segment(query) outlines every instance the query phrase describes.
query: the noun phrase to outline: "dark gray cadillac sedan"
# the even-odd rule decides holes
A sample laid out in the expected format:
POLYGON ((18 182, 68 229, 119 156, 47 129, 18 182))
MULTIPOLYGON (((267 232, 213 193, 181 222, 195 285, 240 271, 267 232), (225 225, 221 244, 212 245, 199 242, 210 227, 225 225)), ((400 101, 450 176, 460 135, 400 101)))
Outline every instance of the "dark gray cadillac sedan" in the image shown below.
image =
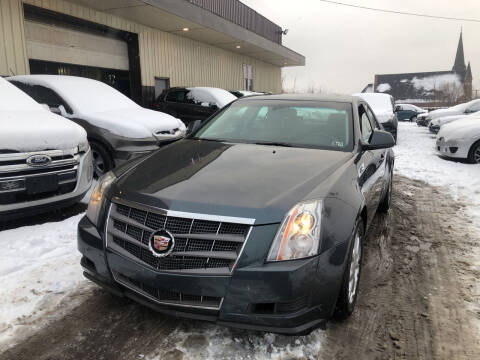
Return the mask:
POLYGON ((78 247, 83 256, 81 262, 86 277, 114 293, 131 298, 158 311, 177 316, 212 321, 224 325, 289 334, 304 334, 322 325, 333 316, 345 318, 352 314, 357 296, 362 256, 362 241, 377 210, 388 211, 392 189, 393 152, 389 149, 394 145, 393 137, 381 128, 367 103, 358 97, 290 95, 244 97, 232 103, 201 124, 196 123, 186 138, 166 146, 146 157, 134 160, 106 174, 99 182, 92 195, 88 210, 78 227, 78 247))

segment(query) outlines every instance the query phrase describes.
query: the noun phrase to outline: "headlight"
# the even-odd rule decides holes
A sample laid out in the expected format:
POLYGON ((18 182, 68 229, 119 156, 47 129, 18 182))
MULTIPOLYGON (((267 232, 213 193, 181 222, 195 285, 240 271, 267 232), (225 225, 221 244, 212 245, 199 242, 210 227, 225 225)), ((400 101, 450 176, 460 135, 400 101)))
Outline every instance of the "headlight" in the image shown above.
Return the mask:
POLYGON ((88 140, 85 140, 85 141, 79 144, 78 147, 78 152, 81 153, 86 153, 89 149, 90 148, 88 140))
POLYGON ((112 172, 108 172, 108 173, 101 177, 95 187, 91 195, 91 196, 87 211, 87 217, 93 224, 97 225, 99 219, 99 215, 105 201, 105 194, 113 182, 116 178, 112 172))
POLYGON ((320 233, 322 206, 322 202, 318 200, 299 203, 288 212, 283 221, 272 243, 268 256, 267 261, 279 261, 303 258, 315 255, 318 253, 320 237, 320 233))

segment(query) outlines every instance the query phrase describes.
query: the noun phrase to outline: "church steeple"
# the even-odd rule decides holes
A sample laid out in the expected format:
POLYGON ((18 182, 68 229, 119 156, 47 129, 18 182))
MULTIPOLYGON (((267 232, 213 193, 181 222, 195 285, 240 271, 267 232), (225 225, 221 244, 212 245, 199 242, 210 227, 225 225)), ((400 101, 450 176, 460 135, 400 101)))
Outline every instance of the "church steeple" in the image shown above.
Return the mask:
POLYGON ((464 56, 463 40, 462 35, 462 31, 461 31, 457 49, 454 66, 453 65, 452 71, 465 74, 465 73, 467 69, 466 68, 464 56))
POLYGON ((471 65, 469 61, 468 64, 468 65, 465 77, 465 80, 470 80, 470 82, 473 78, 471 69, 471 65))

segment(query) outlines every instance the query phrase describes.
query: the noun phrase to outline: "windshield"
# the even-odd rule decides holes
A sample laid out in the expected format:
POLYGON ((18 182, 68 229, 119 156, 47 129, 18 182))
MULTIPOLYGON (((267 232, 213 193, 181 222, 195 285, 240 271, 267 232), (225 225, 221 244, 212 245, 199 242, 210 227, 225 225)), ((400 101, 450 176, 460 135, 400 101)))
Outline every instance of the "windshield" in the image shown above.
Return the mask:
POLYGON ((344 151, 349 151, 353 150, 352 131, 353 127, 351 103, 302 101, 266 100, 248 100, 234 103, 212 119, 195 134, 195 138, 220 141, 254 143, 302 147, 323 148, 344 151))

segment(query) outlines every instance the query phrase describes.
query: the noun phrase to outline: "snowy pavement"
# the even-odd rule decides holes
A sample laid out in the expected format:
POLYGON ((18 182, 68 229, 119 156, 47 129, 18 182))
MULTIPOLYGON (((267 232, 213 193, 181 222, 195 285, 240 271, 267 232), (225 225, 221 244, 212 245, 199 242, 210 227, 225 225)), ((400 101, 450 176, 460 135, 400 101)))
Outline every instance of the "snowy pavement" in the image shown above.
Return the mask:
POLYGON ((435 135, 430 133, 427 127, 419 127, 413 123, 400 122, 399 124, 398 139, 398 145, 394 148, 395 156, 395 169, 397 173, 410 178, 418 180, 422 180, 434 186, 441 186, 452 195, 454 199, 459 200, 466 204, 470 213, 477 226, 480 227, 480 165, 476 165, 442 158, 438 156, 435 150, 435 135))
MULTIPOLYGON (((83 279, 79 262, 80 256, 76 248, 76 231, 82 213, 63 221, 31 226, 26 226, 0 232, 2 247, 0 256, 0 351, 25 336, 66 313, 80 302, 83 296, 89 293, 94 285, 83 279)), ((442 187, 456 198, 467 204, 467 209, 476 222, 476 226, 480 227, 480 165, 475 165, 442 159, 437 156, 434 149, 435 139, 425 128, 409 123, 399 123, 399 144, 394 148, 396 159, 396 173, 442 187)), ((186 340, 200 333, 208 338, 208 345, 202 358, 228 357, 240 347, 249 349, 249 358, 263 358, 267 355, 273 359, 287 355, 313 357, 321 348, 324 335, 321 330, 314 331, 311 335, 291 340, 271 334, 260 334, 248 337, 237 336, 236 331, 206 323, 199 327, 183 323, 165 339, 178 344, 178 349, 195 358, 195 347, 190 348, 186 340)), ((161 352, 145 356, 152 359, 161 358, 161 352)))

